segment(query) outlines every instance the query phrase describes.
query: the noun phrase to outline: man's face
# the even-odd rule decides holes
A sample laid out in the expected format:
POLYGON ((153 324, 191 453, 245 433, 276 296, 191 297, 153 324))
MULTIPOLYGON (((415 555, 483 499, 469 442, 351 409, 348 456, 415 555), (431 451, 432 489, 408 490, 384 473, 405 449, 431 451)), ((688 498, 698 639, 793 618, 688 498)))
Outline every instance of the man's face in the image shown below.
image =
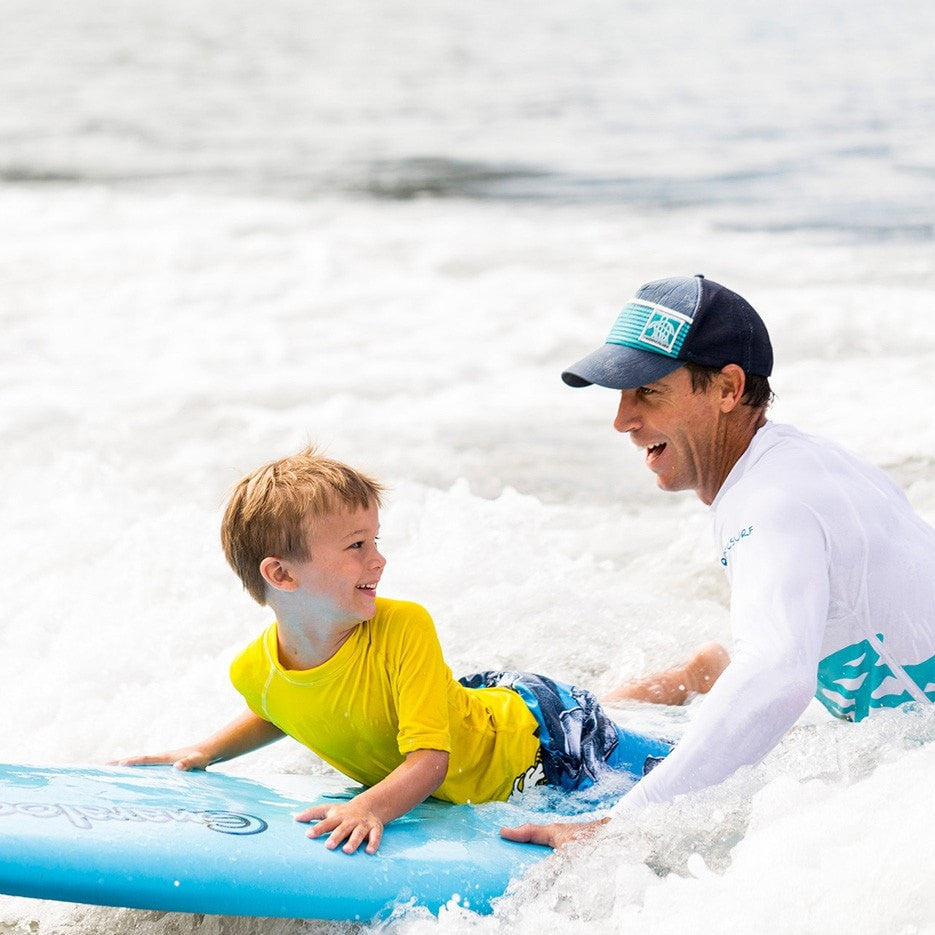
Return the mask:
POLYGON ((705 390, 693 393, 690 373, 685 367, 681 367, 653 384, 622 391, 614 428, 629 435, 634 443, 645 450, 645 464, 656 475, 658 487, 666 491, 694 490, 705 503, 711 503, 730 468, 721 408, 722 393, 719 378, 705 390))

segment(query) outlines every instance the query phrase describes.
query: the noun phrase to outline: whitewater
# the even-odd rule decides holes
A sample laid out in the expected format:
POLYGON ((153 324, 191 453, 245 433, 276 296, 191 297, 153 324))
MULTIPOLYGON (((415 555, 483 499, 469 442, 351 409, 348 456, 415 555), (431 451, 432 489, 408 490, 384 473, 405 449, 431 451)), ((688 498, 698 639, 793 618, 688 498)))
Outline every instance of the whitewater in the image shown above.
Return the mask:
MULTIPOLYGON (((743 294, 767 321, 776 351, 771 418, 832 438, 887 470, 927 521, 935 524, 935 250, 935 13, 926 0, 773 5, 716 0, 690 13, 675 0, 565 4, 386 0, 148 3, 77 0, 62 6, 0 0, 0 401, 0 678, 0 761, 90 765, 199 738, 240 709, 226 674, 230 658, 269 622, 224 564, 217 533, 226 493, 246 470, 312 443, 389 485, 381 532, 382 595, 419 601, 433 614, 451 669, 530 668, 601 692, 625 677, 677 661, 705 639, 729 643, 728 594, 707 508, 693 495, 659 492, 637 449, 613 430, 614 392, 565 387, 559 373, 603 340, 621 306, 645 280, 701 272, 743 294)), ((153 913, 0 896, 0 930, 11 935, 218 935, 530 933, 935 933, 931 843, 935 836, 935 718, 930 711, 891 711, 856 725, 835 721, 814 704, 776 750, 720 787, 687 797, 549 858, 517 881, 488 918, 453 905, 435 917, 409 909, 381 926, 153 913)), ((246 776, 328 771, 310 752, 286 740, 224 767, 246 776)), ((621 704, 612 713, 629 723, 677 737, 703 700, 678 708, 621 704)))

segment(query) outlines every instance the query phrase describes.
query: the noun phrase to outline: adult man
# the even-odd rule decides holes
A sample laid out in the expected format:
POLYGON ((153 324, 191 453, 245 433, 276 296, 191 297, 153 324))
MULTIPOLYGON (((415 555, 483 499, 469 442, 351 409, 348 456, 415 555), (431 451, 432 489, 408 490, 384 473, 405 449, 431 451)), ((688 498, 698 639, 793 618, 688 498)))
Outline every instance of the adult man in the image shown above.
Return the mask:
MULTIPOLYGON (((644 285, 620 314, 605 344, 562 373, 569 386, 600 385, 622 391, 614 426, 646 451, 646 463, 663 490, 692 490, 714 510, 719 561, 730 579, 734 655, 673 752, 618 802, 613 816, 629 816, 646 805, 721 782, 741 766, 759 761, 797 720, 814 694, 835 716, 857 721, 878 708, 935 701, 935 531, 913 511, 904 495, 881 471, 831 444, 766 419, 773 354, 765 324, 745 299, 702 276, 661 280, 644 285)), ((503 830, 504 837, 557 846, 580 832, 581 825, 526 826, 503 830)))

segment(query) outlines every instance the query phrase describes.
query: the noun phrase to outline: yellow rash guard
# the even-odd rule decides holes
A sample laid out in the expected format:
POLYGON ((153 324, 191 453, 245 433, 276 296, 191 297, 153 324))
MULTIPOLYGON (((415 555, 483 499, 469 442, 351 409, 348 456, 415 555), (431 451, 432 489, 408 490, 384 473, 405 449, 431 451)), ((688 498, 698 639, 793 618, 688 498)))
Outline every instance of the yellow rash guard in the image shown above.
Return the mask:
POLYGON ((329 661, 306 671, 287 670, 279 663, 275 622, 231 664, 231 680, 254 713, 276 725, 341 772, 364 785, 375 785, 401 764, 408 753, 424 748, 450 752, 448 774, 433 797, 457 803, 506 800, 517 782, 533 770, 538 758, 537 722, 519 694, 505 687, 468 689, 459 684, 444 661, 432 619, 425 609, 414 603, 378 598, 375 616, 359 625, 329 661))

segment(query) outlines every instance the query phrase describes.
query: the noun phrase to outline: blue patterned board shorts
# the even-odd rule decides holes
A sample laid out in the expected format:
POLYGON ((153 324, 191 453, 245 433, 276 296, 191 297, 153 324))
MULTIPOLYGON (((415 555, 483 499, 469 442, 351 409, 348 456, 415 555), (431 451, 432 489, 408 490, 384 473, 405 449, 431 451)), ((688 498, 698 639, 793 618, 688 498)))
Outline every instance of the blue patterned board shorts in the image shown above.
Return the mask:
POLYGON ((609 771, 629 773, 636 780, 654 768, 671 750, 674 745, 658 738, 625 729, 610 719, 591 692, 532 673, 511 671, 487 671, 460 678, 459 682, 467 688, 508 687, 520 695, 537 721, 544 775, 548 784, 568 791, 588 788, 609 771))

